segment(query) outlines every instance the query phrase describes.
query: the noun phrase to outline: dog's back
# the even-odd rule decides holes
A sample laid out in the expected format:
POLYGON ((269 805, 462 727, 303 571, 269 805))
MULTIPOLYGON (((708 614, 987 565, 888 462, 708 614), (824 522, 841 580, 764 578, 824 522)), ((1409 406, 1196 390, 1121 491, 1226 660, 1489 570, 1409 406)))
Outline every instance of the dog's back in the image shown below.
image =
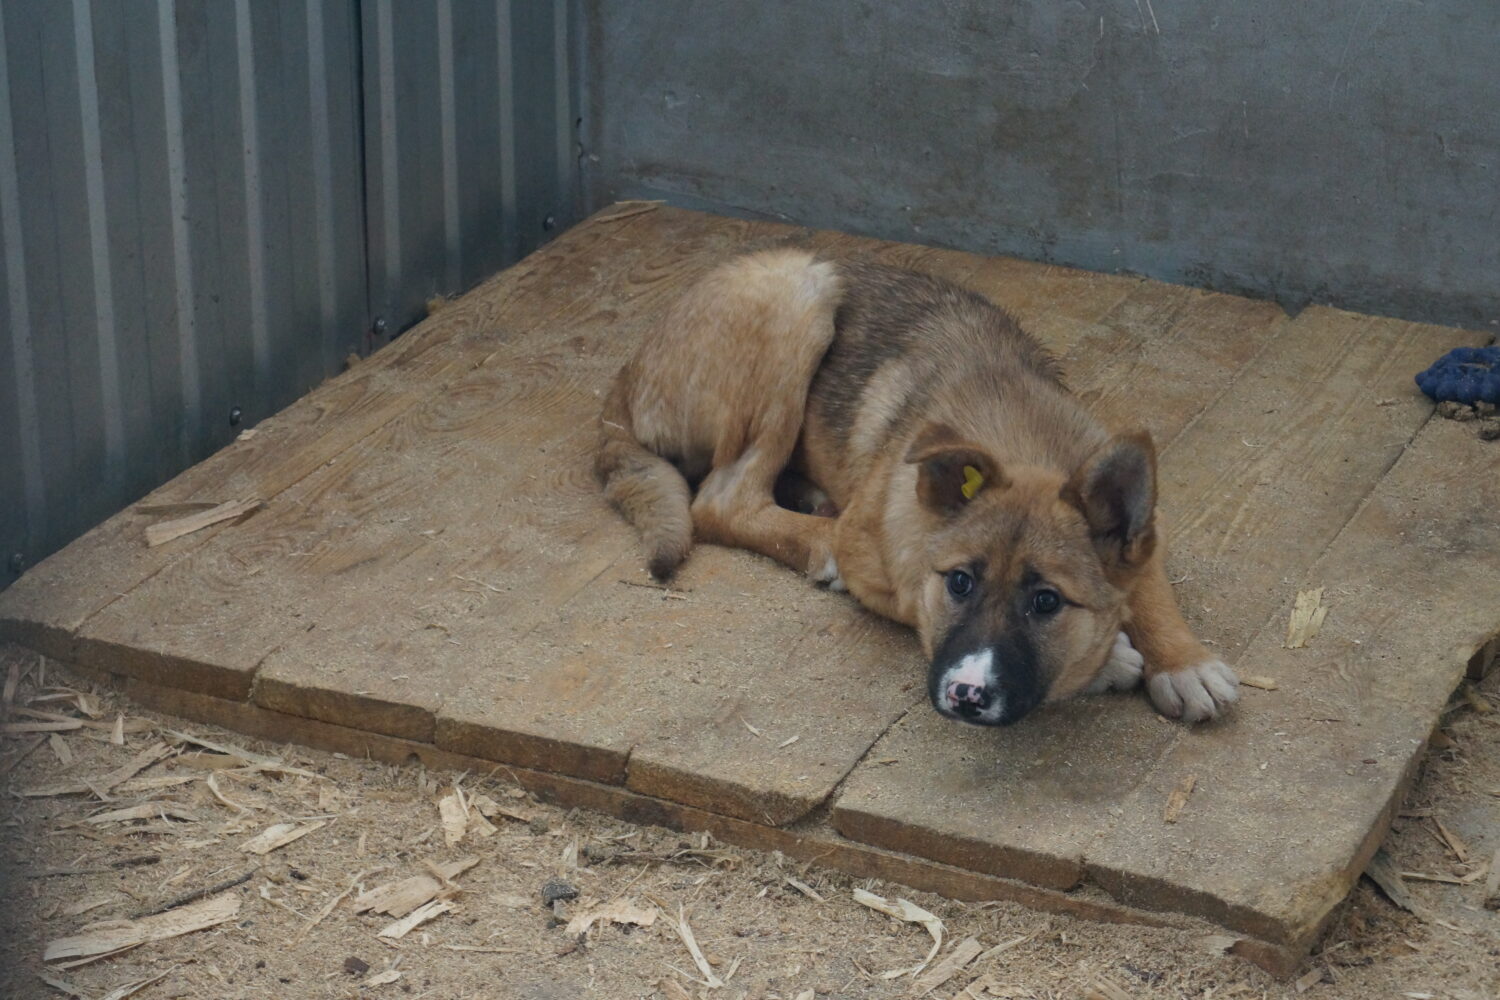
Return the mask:
POLYGON ((978 294, 929 275, 861 262, 839 263, 845 291, 836 316, 834 340, 811 386, 804 429, 803 463, 840 507, 873 463, 914 436, 924 423, 937 421, 1017 462, 1075 466, 1104 440, 1104 433, 1063 386, 1060 367, 1054 357, 1003 311, 978 294))

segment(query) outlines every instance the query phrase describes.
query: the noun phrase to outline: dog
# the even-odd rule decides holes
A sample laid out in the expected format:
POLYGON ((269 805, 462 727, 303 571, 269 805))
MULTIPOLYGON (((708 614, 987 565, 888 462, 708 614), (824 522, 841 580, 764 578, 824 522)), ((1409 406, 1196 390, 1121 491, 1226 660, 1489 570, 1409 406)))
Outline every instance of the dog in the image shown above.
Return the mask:
POLYGON ((939 714, 979 725, 1010 725, 1041 705, 1086 692, 1133 688, 1142 678, 1158 711, 1188 723, 1214 718, 1237 699, 1237 676, 1194 637, 1175 604, 1155 526, 1156 456, 1146 431, 1111 434, 1066 390, 1057 361, 1005 312, 975 292, 930 275, 860 261, 826 260, 800 249, 748 253, 719 266, 689 289, 619 372, 603 405, 595 470, 608 499, 639 530, 653 576, 668 580, 696 540, 758 552, 858 599, 868 609, 916 629, 929 664, 927 693, 939 714))

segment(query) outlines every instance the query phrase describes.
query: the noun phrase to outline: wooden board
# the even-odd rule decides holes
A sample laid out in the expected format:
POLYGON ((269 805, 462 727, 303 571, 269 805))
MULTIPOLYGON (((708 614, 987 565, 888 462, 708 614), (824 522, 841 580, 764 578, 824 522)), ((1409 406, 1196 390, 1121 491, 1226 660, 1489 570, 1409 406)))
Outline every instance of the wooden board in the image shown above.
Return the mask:
POLYGON ((1278 963, 1305 947, 1377 842, 1435 718, 1464 669, 1482 669, 1500 629, 1500 593, 1485 560, 1496 550, 1496 452, 1461 425, 1435 423, 1410 374, 1474 334, 1313 308, 1290 320, 1275 305, 1115 276, 661 208, 602 212, 153 494, 151 503, 264 499, 256 515, 148 548, 141 535, 155 517, 124 511, 0 593, 0 634, 128 682, 151 703, 261 731, 455 763, 489 760, 564 798, 638 819, 711 829, 864 874, 904 877, 970 898, 984 894, 1104 914, 1179 910, 1255 936, 1278 963), (922 664, 911 635, 760 557, 710 548, 695 552, 670 593, 647 583, 634 533, 603 502, 589 472, 594 420, 607 383, 640 336, 694 277, 731 253, 784 243, 930 270, 979 290, 1013 312, 1063 360, 1072 386, 1111 424, 1146 426, 1158 443, 1170 566, 1190 620, 1230 661, 1282 682, 1275 692, 1249 691, 1229 721, 1191 731, 1158 718, 1139 695, 1103 695, 1047 710, 1008 731, 947 724, 925 705, 922 664), (1323 585, 1334 610, 1309 649, 1281 650, 1288 604, 1302 585, 1323 585), (1165 803, 1189 776, 1195 788, 1168 825, 1165 803))

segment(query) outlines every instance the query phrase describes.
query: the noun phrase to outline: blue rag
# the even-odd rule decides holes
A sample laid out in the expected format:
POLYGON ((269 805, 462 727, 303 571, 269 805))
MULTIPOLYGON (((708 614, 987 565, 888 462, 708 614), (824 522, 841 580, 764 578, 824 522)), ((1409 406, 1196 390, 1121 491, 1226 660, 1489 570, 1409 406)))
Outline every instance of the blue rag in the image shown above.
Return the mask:
POLYGON ((1500 405, 1500 345, 1482 348, 1462 347, 1451 350, 1429 368, 1416 376, 1415 381, 1423 392, 1437 402, 1454 401, 1468 405, 1482 401, 1500 405))

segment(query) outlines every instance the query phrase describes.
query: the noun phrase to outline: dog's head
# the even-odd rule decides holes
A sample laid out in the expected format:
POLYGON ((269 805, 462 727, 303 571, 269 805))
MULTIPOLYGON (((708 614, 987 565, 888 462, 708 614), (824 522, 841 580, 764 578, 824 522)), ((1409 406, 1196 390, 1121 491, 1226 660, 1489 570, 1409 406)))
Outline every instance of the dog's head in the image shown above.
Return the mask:
POLYGON ((1089 686, 1104 666, 1126 614, 1125 599, 1130 580, 1154 549, 1155 455, 1149 436, 1142 432, 1114 437, 1069 475, 1031 465, 1000 466, 991 456, 940 424, 927 429, 913 443, 905 459, 918 467, 916 485, 931 572, 921 591, 918 630, 930 662, 928 691, 935 708, 945 716, 985 726, 1013 723, 1040 704, 1072 696, 1089 686))

